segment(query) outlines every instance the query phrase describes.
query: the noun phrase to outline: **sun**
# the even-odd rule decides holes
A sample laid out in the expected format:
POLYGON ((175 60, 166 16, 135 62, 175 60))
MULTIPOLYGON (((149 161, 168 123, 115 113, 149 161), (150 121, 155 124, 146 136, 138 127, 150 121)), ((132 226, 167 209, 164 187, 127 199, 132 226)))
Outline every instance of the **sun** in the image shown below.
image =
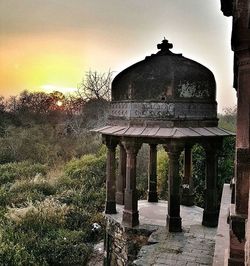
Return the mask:
POLYGON ((60 107, 63 105, 63 102, 59 100, 56 102, 56 104, 59 108, 60 107))

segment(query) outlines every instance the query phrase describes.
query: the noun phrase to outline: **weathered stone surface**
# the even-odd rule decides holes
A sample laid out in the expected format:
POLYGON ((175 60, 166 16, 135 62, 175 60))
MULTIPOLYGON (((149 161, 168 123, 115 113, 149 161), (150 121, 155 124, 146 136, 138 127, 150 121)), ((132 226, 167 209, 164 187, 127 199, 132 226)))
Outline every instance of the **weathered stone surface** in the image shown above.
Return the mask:
POLYGON ((126 153, 125 149, 121 143, 120 142, 119 149, 120 147, 119 154, 119 159, 118 172, 118 176, 116 180, 116 200, 117 204, 119 204, 123 205, 124 203, 124 192, 126 184, 126 153))
POLYGON ((221 0, 221 7, 224 15, 233 17, 232 40, 232 49, 234 52, 234 86, 237 91, 237 125, 236 148, 236 160, 235 171, 236 189, 234 197, 235 197, 235 213, 231 211, 230 226, 230 246, 228 264, 231 265, 240 265, 247 264, 247 254, 244 255, 245 251, 249 253, 248 242, 247 240, 244 246, 245 239, 249 239, 247 223, 244 226, 244 219, 250 219, 249 202, 249 194, 250 158, 250 107, 249 102, 250 96, 250 92, 249 88, 250 84, 250 53, 249 49, 250 45, 250 0, 244 0, 232 1, 221 0), (245 236, 241 237, 243 232, 246 232, 245 236))
POLYGON ((151 234, 153 229, 147 226, 135 229, 131 228, 127 228, 117 221, 110 216, 106 216, 107 218, 106 238, 109 238, 109 241, 105 243, 106 256, 105 261, 106 265, 111 265, 124 266, 129 264, 135 259, 140 248, 147 243, 148 236, 151 234))
POLYGON ((149 202, 158 202, 157 187, 157 145, 155 144, 150 144, 149 160, 148 165, 148 196, 147 198, 149 202))
POLYGON ((146 58, 146 59, 126 69, 116 76, 113 82, 112 91, 112 101, 129 100, 164 100, 176 97, 180 98, 209 99, 213 99, 215 96, 215 81, 212 73, 208 69, 194 61, 191 60, 184 57, 180 54, 174 54, 168 50, 169 48, 166 49, 167 53, 162 53, 162 47, 161 50, 156 54, 146 58))
POLYGON ((115 182, 116 183, 115 162, 115 155, 117 143, 112 137, 107 136, 103 139, 107 147, 107 155, 106 176, 106 193, 105 212, 108 214, 116 213, 116 202, 115 198, 116 188, 115 182))
MULTIPOLYGON (((173 121, 173 123, 176 123, 176 121, 181 119, 185 121, 190 120, 200 120, 200 126, 205 126, 209 124, 203 121, 210 120, 209 125, 217 126, 217 104, 199 103, 171 102, 173 103, 151 102, 147 103, 121 102, 117 103, 113 102, 110 107, 109 118, 110 122, 117 121, 117 123, 124 125, 124 121, 130 120, 139 121, 143 119, 144 122, 156 120, 158 121, 173 121), (215 121, 211 124, 212 119, 215 121)), ((175 125, 173 124, 167 123, 164 125, 171 127, 175 125)), ((183 125, 186 126, 186 124, 183 125)))
MULTIPOLYGON (((148 246, 144 246, 140 251, 138 257, 136 261, 134 261, 134 265, 142 265, 142 261, 145 266, 154 265, 197 265, 212 265, 214 248, 214 240, 206 239, 205 234, 201 235, 200 232, 203 231, 203 226, 197 225, 192 228, 192 233, 188 233, 185 227, 185 232, 179 233, 168 233, 167 235, 165 229, 161 227, 153 233, 154 239, 158 239, 160 242, 148 246)), ((210 234, 214 239, 216 230, 209 228, 210 234)))
POLYGON ((179 158, 184 145, 181 141, 171 141, 170 143, 165 146, 164 147, 168 154, 169 160, 168 186, 168 206, 167 225, 169 232, 181 232, 182 230, 181 220, 182 220, 180 216, 180 188, 181 180, 179 172, 179 158))
POLYGON ((112 239, 109 249, 112 253, 112 265, 129 265, 133 260, 133 265, 141 266, 158 265, 212 265, 212 261, 214 249, 214 239, 216 232, 216 228, 208 228, 201 225, 202 213, 202 209, 197 207, 191 207, 181 206, 181 213, 184 208, 186 213, 190 216, 183 221, 183 232, 179 233, 170 233, 166 230, 165 221, 165 215, 161 213, 161 209, 166 209, 166 202, 152 203, 145 201, 139 201, 139 210, 141 214, 141 218, 140 225, 134 228, 129 228, 121 224, 122 214, 122 206, 117 206, 118 213, 113 215, 106 215, 107 219, 107 231, 110 235, 112 239), (149 224, 153 221, 158 221, 155 225, 149 224), (153 207, 155 212, 150 211, 153 207), (138 250, 139 252, 137 257, 138 250))

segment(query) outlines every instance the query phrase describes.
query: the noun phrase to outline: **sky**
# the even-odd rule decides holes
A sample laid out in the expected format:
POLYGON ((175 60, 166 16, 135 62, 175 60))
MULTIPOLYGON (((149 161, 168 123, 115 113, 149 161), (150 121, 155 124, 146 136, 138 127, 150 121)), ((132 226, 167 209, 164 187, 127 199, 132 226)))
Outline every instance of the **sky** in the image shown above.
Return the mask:
POLYGON ((73 92, 88 70, 103 72, 113 71, 115 75, 128 66, 143 59, 148 55, 157 52, 156 46, 165 36, 174 46, 172 51, 194 60, 206 66, 214 73, 217 84, 217 93, 218 109, 221 113, 224 108, 234 106, 236 102, 236 93, 232 87, 233 79, 233 55, 230 48, 231 30, 231 18, 224 17, 220 9, 220 0, 214 0, 207 1, 195 0, 73 0, 0 0, 0 94, 6 97, 17 94, 24 90, 43 90, 47 92, 57 90, 64 92, 73 92))

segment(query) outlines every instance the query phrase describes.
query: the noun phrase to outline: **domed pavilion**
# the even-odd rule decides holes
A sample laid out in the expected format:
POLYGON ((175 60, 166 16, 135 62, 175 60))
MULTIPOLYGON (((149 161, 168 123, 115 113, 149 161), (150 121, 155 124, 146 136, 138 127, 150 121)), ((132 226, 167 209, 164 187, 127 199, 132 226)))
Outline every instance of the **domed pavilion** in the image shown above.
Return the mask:
POLYGON ((138 200, 136 190, 136 156, 143 143, 147 143, 150 147, 150 153, 148 165, 148 202, 158 202, 156 165, 157 157, 157 145, 162 144, 168 155, 169 159, 168 194, 167 227, 170 232, 178 232, 182 230, 182 220, 180 216, 180 204, 189 206, 193 205, 192 158, 192 146, 197 143, 203 146, 206 154, 206 174, 205 201, 202 224, 211 227, 217 226, 218 221, 217 194, 217 176, 218 152, 221 148, 223 137, 233 133, 218 127, 216 92, 216 83, 213 73, 204 66, 179 54, 175 54, 169 50, 174 46, 164 39, 161 44, 157 44, 158 52, 131 66, 119 73, 112 82, 112 98, 110 112, 107 126, 93 130, 102 134, 104 142, 107 147, 106 198, 105 214, 116 214, 116 203, 124 205, 122 222, 125 226, 132 227, 139 225, 138 200), (182 151, 184 151, 184 177, 180 178, 180 171, 179 158, 182 151), (116 173, 115 153, 118 145, 120 146, 119 153, 118 177, 116 173))

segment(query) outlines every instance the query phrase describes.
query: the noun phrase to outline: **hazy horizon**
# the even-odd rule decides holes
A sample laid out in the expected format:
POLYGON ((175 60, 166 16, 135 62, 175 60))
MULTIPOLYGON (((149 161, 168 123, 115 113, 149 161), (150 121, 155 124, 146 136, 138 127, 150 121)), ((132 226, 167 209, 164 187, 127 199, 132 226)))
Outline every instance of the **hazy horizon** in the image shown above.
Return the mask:
POLYGON ((220 10, 220 2, 204 2, 197 0, 191 0, 187 2, 183 0, 172 1, 168 0, 147 1, 131 0, 109 0, 105 1, 91 0, 75 0, 71 2, 64 0, 0 0, 0 7, 0 73, 0 95, 8 96, 17 94, 24 90, 40 89, 44 91, 58 90, 64 92, 73 91, 89 69, 100 72, 106 72, 110 69, 116 74, 130 65, 157 51, 156 45, 165 37, 174 45, 173 51, 207 66, 214 73, 217 83, 217 100, 220 113, 226 106, 232 106, 236 104, 236 93, 232 87, 233 79, 233 59, 230 47, 231 29, 231 18, 224 17, 220 10))

